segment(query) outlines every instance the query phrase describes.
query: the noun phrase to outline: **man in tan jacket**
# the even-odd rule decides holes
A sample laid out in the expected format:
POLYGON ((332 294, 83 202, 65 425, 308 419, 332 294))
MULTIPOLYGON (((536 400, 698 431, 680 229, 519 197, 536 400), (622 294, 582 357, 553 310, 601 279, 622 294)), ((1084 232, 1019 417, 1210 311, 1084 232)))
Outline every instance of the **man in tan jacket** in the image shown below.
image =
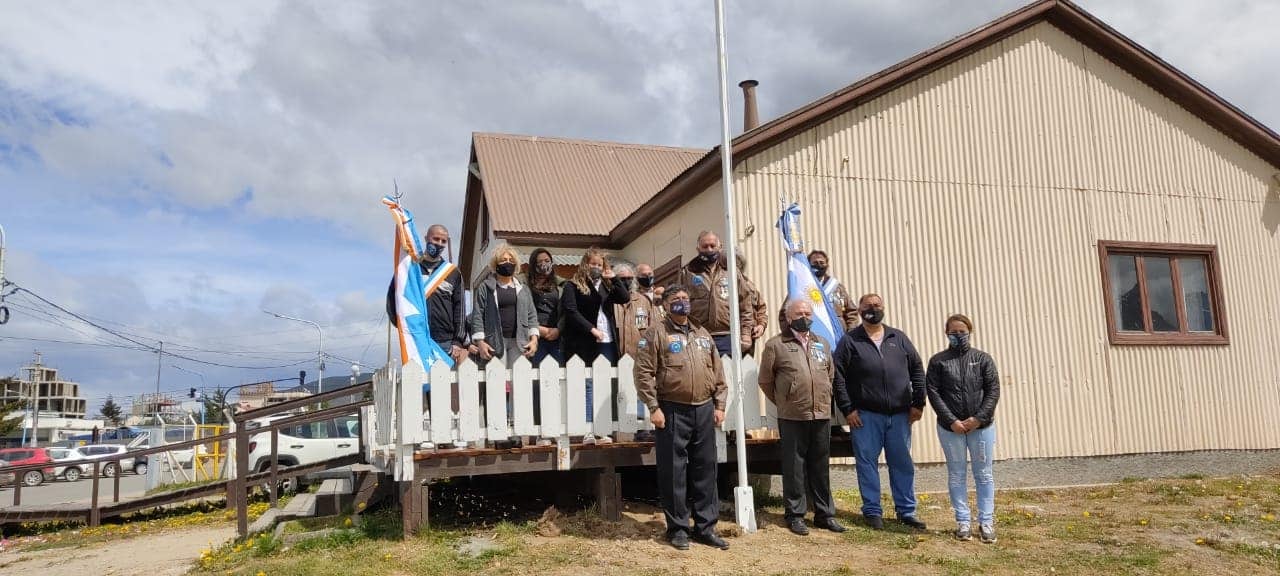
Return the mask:
MULTIPOLYGON (((638 359, 637 345, 645 333, 653 324, 662 320, 659 309, 648 296, 637 287, 636 282, 637 272, 648 269, 648 276, 652 281, 652 269, 643 264, 633 267, 631 263, 623 260, 616 260, 613 265, 618 281, 622 283, 629 295, 628 303, 614 305, 614 317, 616 321, 616 338, 619 354, 631 356, 633 360, 638 359)), ((653 434, 645 429, 635 433, 633 440, 639 442, 653 442, 653 434)), ((643 402, 638 401, 638 413, 642 419, 646 417, 646 411, 643 402)))
POLYGON ((691 305, 688 289, 675 284, 663 293, 668 316, 651 327, 637 344, 638 356, 634 371, 637 393, 648 409, 656 434, 655 448, 658 479, 666 522, 666 537, 675 549, 687 550, 691 539, 716 548, 727 549, 728 545, 715 531, 719 510, 715 437, 715 428, 723 423, 727 392, 721 361, 710 332, 690 320, 691 305), (692 499, 693 529, 689 527, 690 513, 688 502, 692 499))
POLYGON ((689 262, 682 270, 680 283, 688 290, 692 306, 690 317, 697 324, 706 329, 712 336, 719 354, 727 356, 732 354, 731 329, 731 305, 737 306, 740 313, 741 340, 737 344, 744 352, 751 347, 755 314, 749 292, 739 279, 738 303, 730 303, 730 277, 727 264, 718 236, 711 231, 703 231, 698 238, 698 256, 689 262))
POLYGON ((810 533, 804 521, 807 508, 806 495, 812 499, 814 507, 814 525, 835 532, 845 532, 845 528, 836 521, 829 479, 830 431, 830 415, 832 404, 832 387, 835 371, 832 359, 833 348, 830 342, 810 331, 813 313, 810 301, 796 299, 788 302, 784 312, 782 332, 769 340, 763 347, 758 379, 759 386, 767 398, 777 406, 778 423, 780 431, 785 513, 789 529, 798 536, 810 533))

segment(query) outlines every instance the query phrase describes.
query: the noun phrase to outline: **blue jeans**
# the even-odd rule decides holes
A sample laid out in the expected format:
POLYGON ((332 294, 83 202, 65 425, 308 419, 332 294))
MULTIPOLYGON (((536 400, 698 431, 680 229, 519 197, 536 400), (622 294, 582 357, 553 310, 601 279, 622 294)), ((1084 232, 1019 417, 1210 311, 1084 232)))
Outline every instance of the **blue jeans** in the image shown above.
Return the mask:
MULTIPOLYGON (((612 364, 617 364, 618 355, 616 343, 598 343, 599 355, 604 357, 612 364)), ((589 377, 586 382, 586 388, 585 392, 586 398, 586 422, 591 423, 594 421, 593 408, 593 380, 589 377)), ((590 369, 589 363, 587 368, 590 369)))
POLYGON ((897 518, 914 517, 917 504, 914 489, 914 464, 910 454, 911 428, 907 412, 890 415, 863 410, 859 412, 863 426, 852 430, 852 440, 856 461, 856 468, 860 492, 863 501, 862 512, 865 517, 882 517, 880 476, 878 466, 879 458, 882 452, 886 458, 895 510, 897 518))
POLYGON ((993 425, 962 435, 938 426, 938 436, 945 454, 948 473, 948 487, 950 500, 958 524, 968 524, 972 521, 968 499, 967 476, 967 464, 971 463, 976 489, 979 525, 994 525, 995 487, 993 473, 993 459, 996 440, 995 426, 993 425))
POLYGON ((548 341, 539 339, 538 348, 531 362, 534 367, 539 367, 544 359, 549 356, 555 359, 556 362, 563 365, 564 361, 561 354, 561 341, 558 339, 554 341, 548 341))
POLYGON ((724 357, 731 357, 733 341, 730 333, 725 335, 716 335, 712 337, 715 343, 718 354, 724 357))

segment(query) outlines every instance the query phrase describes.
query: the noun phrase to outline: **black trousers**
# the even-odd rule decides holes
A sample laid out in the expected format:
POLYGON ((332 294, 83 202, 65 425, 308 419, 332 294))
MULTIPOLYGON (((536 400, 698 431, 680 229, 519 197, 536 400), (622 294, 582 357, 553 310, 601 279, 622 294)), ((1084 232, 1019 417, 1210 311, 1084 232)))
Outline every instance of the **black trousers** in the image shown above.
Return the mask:
POLYGON ((806 514, 808 501, 813 503, 815 521, 833 518, 836 512, 831 492, 829 476, 830 436, 830 419, 806 421, 779 419, 785 512, 786 519, 803 518, 806 514))
POLYGON ((717 471, 714 414, 714 402, 709 402, 696 406, 664 401, 660 401, 660 407, 665 417, 665 428, 657 429, 655 446, 659 487, 667 526, 668 537, 679 531, 696 536, 712 535, 719 515, 719 502, 717 492, 717 471), (690 500, 692 504, 693 530, 689 528, 690 500))

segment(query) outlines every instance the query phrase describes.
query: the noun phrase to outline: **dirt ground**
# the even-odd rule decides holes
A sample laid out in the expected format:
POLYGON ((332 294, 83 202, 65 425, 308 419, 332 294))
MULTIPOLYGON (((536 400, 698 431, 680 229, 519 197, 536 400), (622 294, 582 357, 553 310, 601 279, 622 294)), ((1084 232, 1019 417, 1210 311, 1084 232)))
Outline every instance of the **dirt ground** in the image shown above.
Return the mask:
POLYGON ((21 549, 0 551, 0 573, 51 576, 65 575, 70 576, 106 575, 115 576, 168 576, 185 574, 189 572, 202 550, 219 546, 235 535, 234 525, 220 525, 208 527, 174 530, 163 533, 96 543, 80 547, 61 547, 29 551, 21 549))
POLYGON ((420 574, 547 576, 694 574, 888 574, 937 575, 1186 574, 1233 576, 1280 573, 1280 474, 1206 479, 1195 476, 1165 480, 1128 479, 1115 484, 1064 489, 1000 491, 997 501, 998 544, 954 540, 952 514, 944 494, 920 494, 920 516, 931 529, 917 534, 890 520, 884 532, 860 526, 856 494, 845 489, 836 493, 841 519, 851 530, 841 535, 815 529, 809 537, 797 537, 785 529, 779 500, 767 498, 758 503, 759 532, 740 535, 727 512, 719 526, 733 547, 726 552, 695 544, 690 551, 675 551, 664 542, 662 516, 651 504, 627 502, 622 522, 604 522, 591 508, 564 515, 556 509, 494 522, 470 520, 438 527, 410 540, 399 540, 398 514, 392 509, 370 511, 358 518, 338 517, 329 525, 311 524, 279 541, 265 535, 243 542, 228 542, 234 532, 225 524, 47 550, 21 545, 0 552, 0 573, 47 574, 233 574, 378 576, 420 574), (327 527, 323 535, 310 536, 306 531, 327 527))

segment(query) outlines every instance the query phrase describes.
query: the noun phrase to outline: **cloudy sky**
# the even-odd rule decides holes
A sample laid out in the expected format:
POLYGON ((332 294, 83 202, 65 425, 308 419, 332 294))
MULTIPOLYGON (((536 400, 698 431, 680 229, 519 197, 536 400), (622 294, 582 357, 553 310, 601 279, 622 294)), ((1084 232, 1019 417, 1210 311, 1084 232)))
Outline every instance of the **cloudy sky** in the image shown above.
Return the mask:
MULTIPOLYGON (((470 132, 490 131, 709 148, 719 140, 712 0, 617 1, 585 0, 413 2, 97 2, 0 0, 0 223, 8 233, 7 277, 25 289, 150 347, 160 340, 181 356, 162 359, 160 390, 183 390, 201 381, 172 365, 202 372, 210 386, 295 376, 299 367, 314 375, 315 329, 262 314, 264 308, 317 321, 324 326, 330 374, 346 374, 351 360, 374 366, 385 361, 386 330, 381 309, 390 265, 390 220, 378 199, 397 183, 420 220, 460 226, 470 132)), ((1016 8, 1019 0, 968 0, 759 2, 727 0, 731 79, 758 78, 761 118, 767 120, 1016 8)), ((1280 77, 1274 73, 1280 54, 1272 24, 1280 20, 1280 2, 1082 1, 1083 6, 1269 126, 1280 127, 1280 77)), ((156 389, 157 354, 77 321, 24 292, 7 298, 14 318, 0 329, 0 374, 15 374, 37 349, 66 376, 83 383, 94 410, 108 394, 124 397, 156 389)))

